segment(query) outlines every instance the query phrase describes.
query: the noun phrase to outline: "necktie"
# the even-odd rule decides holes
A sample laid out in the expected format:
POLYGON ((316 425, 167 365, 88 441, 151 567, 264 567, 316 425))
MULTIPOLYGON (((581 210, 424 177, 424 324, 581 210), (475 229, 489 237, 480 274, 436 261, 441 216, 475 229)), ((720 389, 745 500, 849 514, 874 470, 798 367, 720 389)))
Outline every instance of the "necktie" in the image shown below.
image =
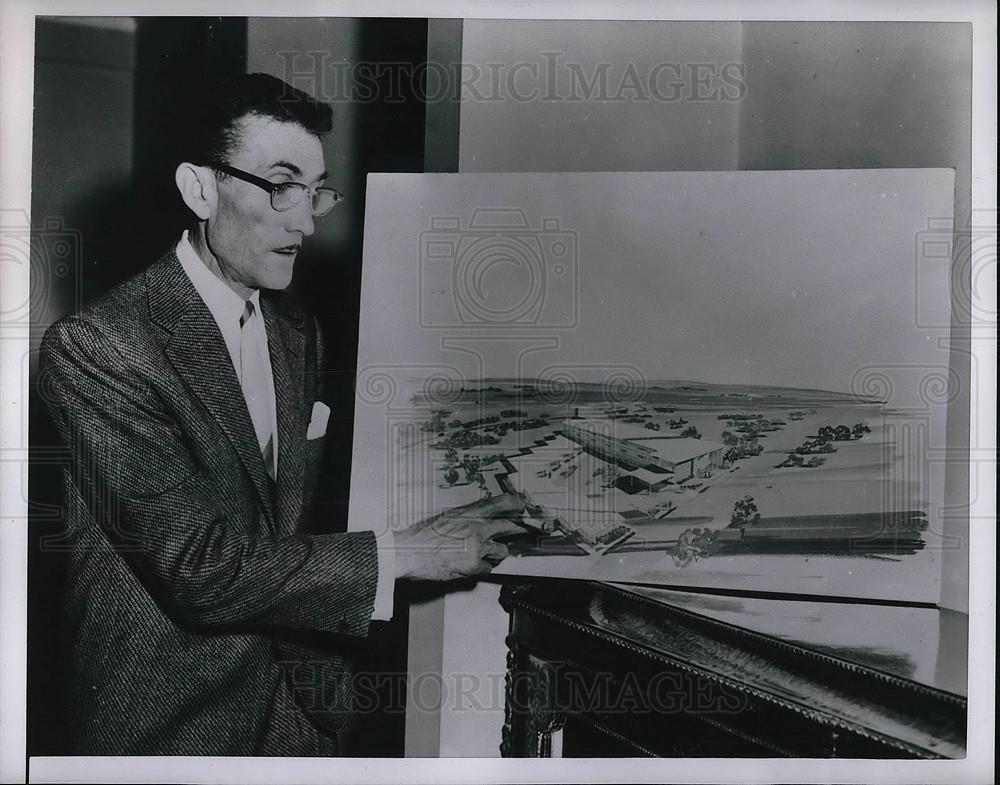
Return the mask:
POLYGON ((240 321, 240 381, 243 393, 253 424, 268 475, 275 480, 273 422, 269 389, 270 385, 262 352, 261 332, 259 323, 260 317, 252 301, 247 300, 240 321))

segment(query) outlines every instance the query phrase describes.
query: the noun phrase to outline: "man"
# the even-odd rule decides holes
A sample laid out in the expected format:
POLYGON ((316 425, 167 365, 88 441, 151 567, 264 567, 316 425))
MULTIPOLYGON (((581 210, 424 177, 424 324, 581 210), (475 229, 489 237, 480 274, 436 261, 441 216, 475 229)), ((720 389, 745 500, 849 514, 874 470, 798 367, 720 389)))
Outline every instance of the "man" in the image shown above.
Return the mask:
POLYGON ((171 251, 141 274, 49 329, 43 343, 41 369, 53 418, 75 461, 65 481, 68 535, 73 543, 68 573, 66 613, 71 680, 67 708, 74 752, 82 754, 323 755, 336 753, 337 718, 349 715, 351 694, 340 658, 327 662, 341 678, 318 719, 307 714, 296 691, 297 634, 317 631, 346 639, 366 635, 372 615, 389 618, 394 578, 445 579, 487 571, 507 550, 491 538, 518 528, 500 517, 520 512, 517 500, 502 497, 439 516, 392 536, 370 532, 312 535, 301 532, 302 516, 317 480, 326 410, 322 402, 323 343, 316 322, 280 292, 289 285, 299 247, 339 196, 327 186, 320 134, 331 130, 331 109, 275 78, 257 73, 229 79, 206 106, 190 152, 176 170, 176 186, 194 221, 171 251))

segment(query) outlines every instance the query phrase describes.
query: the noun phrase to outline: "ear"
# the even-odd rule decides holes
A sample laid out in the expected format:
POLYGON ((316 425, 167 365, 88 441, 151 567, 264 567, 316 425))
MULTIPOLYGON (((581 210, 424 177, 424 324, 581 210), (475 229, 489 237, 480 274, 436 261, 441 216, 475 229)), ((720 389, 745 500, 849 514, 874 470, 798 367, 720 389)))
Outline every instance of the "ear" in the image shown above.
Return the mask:
POLYGON ((175 183, 185 204, 200 220, 205 221, 214 213, 217 203, 217 194, 216 181, 207 167, 197 165, 186 162, 181 162, 175 172, 175 183))

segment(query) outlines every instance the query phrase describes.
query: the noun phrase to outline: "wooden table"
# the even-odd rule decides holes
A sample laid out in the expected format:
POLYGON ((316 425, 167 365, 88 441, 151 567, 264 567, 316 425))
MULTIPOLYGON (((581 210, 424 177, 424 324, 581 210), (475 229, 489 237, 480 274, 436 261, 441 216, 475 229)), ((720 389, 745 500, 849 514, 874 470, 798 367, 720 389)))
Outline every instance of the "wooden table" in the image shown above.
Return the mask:
POLYGON ((663 600, 672 593, 582 581, 539 580, 503 586, 500 602, 510 616, 502 755, 516 757, 589 757, 654 756, 677 757, 957 758, 965 755, 966 700, 959 692, 918 682, 840 652, 835 656, 808 642, 796 642, 702 614, 663 600))

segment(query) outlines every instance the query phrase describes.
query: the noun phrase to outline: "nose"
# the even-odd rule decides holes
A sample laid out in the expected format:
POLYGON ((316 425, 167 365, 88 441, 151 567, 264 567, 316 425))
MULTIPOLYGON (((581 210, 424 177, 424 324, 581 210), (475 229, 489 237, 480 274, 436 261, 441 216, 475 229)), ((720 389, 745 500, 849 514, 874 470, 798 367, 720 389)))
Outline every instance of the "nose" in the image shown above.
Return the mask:
POLYGON ((315 229, 315 224, 311 209, 311 203, 308 198, 303 200, 291 210, 289 212, 289 221, 286 225, 286 230, 290 232, 300 232, 303 237, 307 237, 313 234, 315 229))

